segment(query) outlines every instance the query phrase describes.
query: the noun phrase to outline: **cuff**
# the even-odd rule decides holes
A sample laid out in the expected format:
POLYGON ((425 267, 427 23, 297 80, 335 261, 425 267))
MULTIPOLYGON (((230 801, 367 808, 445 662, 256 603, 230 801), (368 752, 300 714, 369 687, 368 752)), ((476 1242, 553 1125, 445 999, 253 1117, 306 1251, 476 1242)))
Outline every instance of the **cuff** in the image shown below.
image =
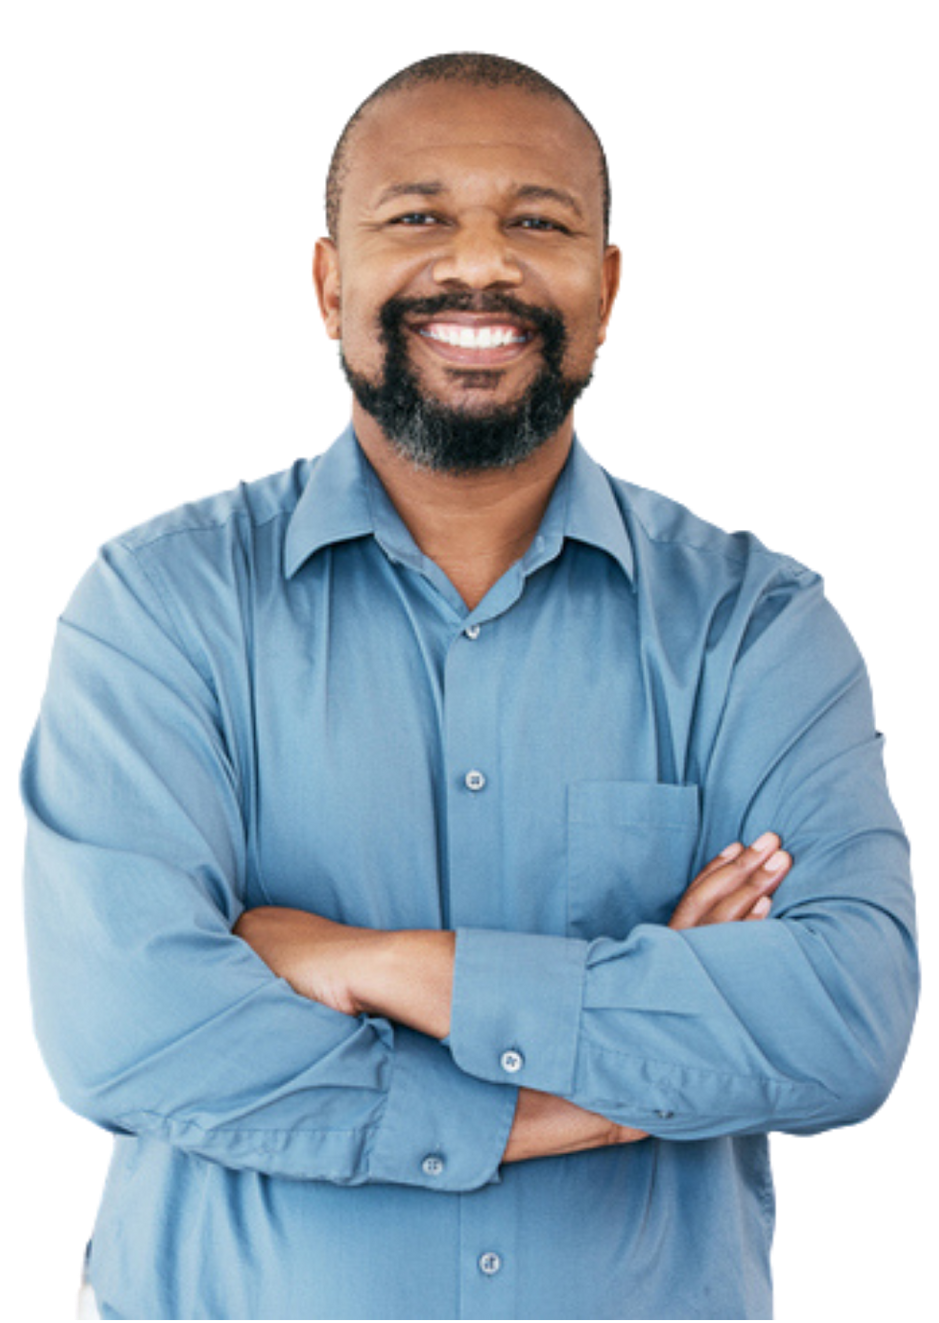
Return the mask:
POLYGON ((453 1058, 463 1071, 482 1080, 519 1085, 562 1096, 573 1092, 588 943, 582 940, 538 935, 462 929, 457 932, 450 1042, 453 1058))
POLYGON ((385 1107, 368 1155, 368 1182, 417 1185, 432 1190, 455 1192, 474 1190, 499 1179, 498 1171, 514 1118, 518 1091, 483 1082, 457 1070, 449 1052, 437 1041, 404 1027, 395 1026, 392 1074, 385 1107))

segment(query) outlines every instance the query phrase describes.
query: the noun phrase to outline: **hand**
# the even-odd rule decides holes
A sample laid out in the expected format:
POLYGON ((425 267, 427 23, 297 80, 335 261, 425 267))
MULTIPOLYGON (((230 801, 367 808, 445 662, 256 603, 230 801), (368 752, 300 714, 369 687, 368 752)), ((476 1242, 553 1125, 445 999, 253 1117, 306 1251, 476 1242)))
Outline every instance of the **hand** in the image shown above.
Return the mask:
POLYGON ((234 928, 234 934, 246 942, 274 973, 287 981, 296 992, 345 1014, 356 1015, 365 1010, 356 987, 356 977, 369 963, 383 934, 378 931, 340 924, 308 912, 282 907, 269 906, 244 911, 234 928))
POLYGON ((792 866, 791 856, 780 848, 780 839, 775 833, 767 832, 748 848, 738 843, 731 845, 702 869, 681 898, 668 925, 671 929, 682 930, 718 923, 764 919, 770 911, 772 896, 792 866))
MULTIPOLYGON (((769 832, 747 849, 735 842, 703 868, 687 889, 668 923, 675 931, 718 923, 761 920, 770 912, 771 897, 791 867, 791 856, 780 848, 780 838, 769 832)), ((560 1098, 523 1088, 519 1091, 517 1111, 503 1159, 505 1163, 639 1141, 648 1137, 647 1132, 620 1125, 560 1098)))

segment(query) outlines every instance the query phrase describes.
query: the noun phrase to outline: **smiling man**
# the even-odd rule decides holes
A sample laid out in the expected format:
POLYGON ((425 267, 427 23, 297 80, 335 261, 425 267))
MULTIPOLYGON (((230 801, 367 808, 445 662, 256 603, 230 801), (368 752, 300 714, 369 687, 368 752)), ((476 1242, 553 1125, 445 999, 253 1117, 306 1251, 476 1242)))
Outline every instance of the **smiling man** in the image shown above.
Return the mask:
POLYGON ((315 275, 328 332, 343 342, 343 365, 355 393, 356 425, 393 442, 406 458, 433 468, 463 473, 518 465, 552 437, 561 457, 571 442, 571 408, 588 381, 616 293, 619 253, 607 243, 605 164, 596 137, 574 108, 556 98, 545 115, 545 95, 510 83, 481 97, 478 85, 451 82, 412 83, 407 97, 384 95, 381 115, 366 113, 352 125, 332 173, 333 189, 343 180, 343 206, 336 197, 330 213, 334 241, 318 246, 315 275), (343 164, 354 143, 355 170, 343 164))
POLYGON ((314 274, 327 332, 342 343, 342 364, 354 391, 353 422, 356 436, 420 547, 445 572, 470 607, 528 547, 571 446, 572 407, 588 381, 613 305, 619 277, 619 252, 607 242, 609 193, 603 152, 591 128, 567 99, 531 74, 504 76, 497 87, 486 86, 487 75, 468 78, 466 60, 441 81, 431 75, 442 66, 427 64, 361 110, 344 134, 330 170, 328 210, 332 238, 317 245, 314 274), (443 503, 433 527, 426 527, 438 492, 443 503))
POLYGON ((885 1099, 905 1053, 917 992, 907 844, 887 794, 864 666, 814 574, 745 535, 728 536, 670 502, 603 473, 573 435, 573 405, 589 381, 616 297, 620 257, 609 241, 608 169, 596 134, 564 93, 532 70, 495 56, 457 55, 424 60, 382 85, 348 123, 328 174, 328 237, 315 247, 314 287, 353 392, 352 425, 318 460, 162 517, 107 545, 63 614, 42 714, 23 771, 30 822, 27 911, 37 1033, 64 1101, 115 1134, 115 1155, 90 1249, 90 1277, 105 1318, 769 1318, 772 1194, 767 1132, 807 1133, 863 1120, 885 1099))

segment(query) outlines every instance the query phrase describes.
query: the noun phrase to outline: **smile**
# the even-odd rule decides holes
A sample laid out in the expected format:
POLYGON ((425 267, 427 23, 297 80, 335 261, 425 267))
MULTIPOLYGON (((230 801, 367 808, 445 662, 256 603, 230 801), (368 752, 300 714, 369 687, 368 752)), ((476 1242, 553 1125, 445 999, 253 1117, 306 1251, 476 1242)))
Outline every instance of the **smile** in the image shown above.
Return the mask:
POLYGON ((524 344, 531 338, 529 333, 511 325, 489 324, 480 326, 443 322, 434 322, 420 328, 419 335, 437 342, 462 349, 477 350, 524 344))
POLYGON ((536 336, 519 325, 494 320, 450 321, 438 320, 411 328, 434 357, 463 368, 503 368, 525 355, 536 336))

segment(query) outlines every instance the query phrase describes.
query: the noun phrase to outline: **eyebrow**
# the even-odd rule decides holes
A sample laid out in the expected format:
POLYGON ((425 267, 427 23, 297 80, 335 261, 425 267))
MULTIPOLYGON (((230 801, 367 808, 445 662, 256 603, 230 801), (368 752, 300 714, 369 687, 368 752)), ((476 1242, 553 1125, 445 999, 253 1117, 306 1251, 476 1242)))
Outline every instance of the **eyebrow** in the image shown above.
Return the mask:
POLYGON ((567 207, 579 216, 583 216, 582 208, 574 196, 567 191, 552 187, 529 184, 521 186, 515 191, 515 197, 519 200, 542 201, 555 201, 567 207))
POLYGON ((407 182, 391 185, 382 191, 375 204, 376 208, 380 207, 386 203, 402 196, 422 196, 427 197, 438 196, 446 191, 444 184, 438 181, 423 181, 421 182, 407 182))
MULTIPOLYGON (((531 184, 517 186, 512 195, 513 199, 521 201, 554 201, 568 208, 578 216, 583 217, 582 207, 571 193, 556 187, 531 184)), ((449 191, 443 182, 435 180, 406 182, 390 185, 382 191, 375 203, 376 209, 397 198, 405 196, 436 197, 449 191)))

